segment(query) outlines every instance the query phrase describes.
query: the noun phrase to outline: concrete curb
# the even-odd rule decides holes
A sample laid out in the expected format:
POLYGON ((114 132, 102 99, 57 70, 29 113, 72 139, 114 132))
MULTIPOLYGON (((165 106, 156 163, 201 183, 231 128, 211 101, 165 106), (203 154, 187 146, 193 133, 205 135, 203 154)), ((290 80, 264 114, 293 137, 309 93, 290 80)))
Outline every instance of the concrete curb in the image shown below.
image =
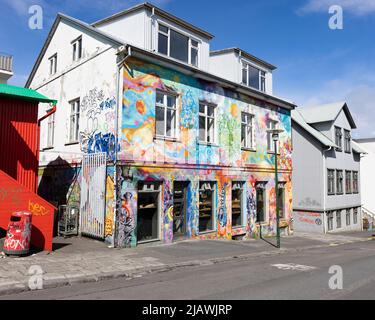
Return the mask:
MULTIPOLYGON (((285 249, 277 249, 269 251, 264 251, 238 255, 214 258, 202 260, 194 260, 164 264, 157 266, 136 268, 124 271, 102 272, 97 273, 93 272, 89 272, 81 274, 49 274, 43 276, 43 289, 48 289, 79 284, 88 283, 99 282, 103 280, 109 280, 119 278, 125 278, 129 280, 148 274, 166 272, 184 268, 193 267, 206 266, 233 261, 245 261, 255 257, 263 257, 282 254, 292 252, 296 252, 313 249, 324 248, 335 246, 339 246, 358 242, 362 242, 375 240, 375 237, 371 237, 364 239, 359 239, 355 241, 350 241, 342 243, 334 243, 285 249)), ((21 292, 33 291, 29 288, 28 281, 10 281, 3 283, 0 282, 0 296, 23 293, 21 292)))

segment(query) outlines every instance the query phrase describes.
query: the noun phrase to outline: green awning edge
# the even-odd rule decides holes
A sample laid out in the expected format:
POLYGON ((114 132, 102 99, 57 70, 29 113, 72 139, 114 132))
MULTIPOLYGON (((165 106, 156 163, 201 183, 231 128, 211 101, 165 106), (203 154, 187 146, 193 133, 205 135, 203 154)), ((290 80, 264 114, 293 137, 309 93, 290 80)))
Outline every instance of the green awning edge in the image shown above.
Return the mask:
POLYGON ((26 88, 11 85, 5 84, 0 84, 0 94, 1 96, 5 96, 24 99, 29 100, 41 102, 57 104, 57 100, 51 99, 41 94, 34 90, 26 88))

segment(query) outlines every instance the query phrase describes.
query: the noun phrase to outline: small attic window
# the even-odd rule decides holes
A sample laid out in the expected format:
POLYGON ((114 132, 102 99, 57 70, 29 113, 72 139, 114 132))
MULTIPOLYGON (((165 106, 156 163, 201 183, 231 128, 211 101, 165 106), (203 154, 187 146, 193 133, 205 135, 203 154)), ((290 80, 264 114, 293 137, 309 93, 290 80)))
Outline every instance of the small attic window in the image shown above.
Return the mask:
POLYGON ((82 55, 82 36, 81 36, 76 39, 72 41, 72 55, 73 61, 77 61, 81 59, 82 55))
POLYGON ((57 53, 54 54, 54 55, 49 58, 49 71, 50 75, 52 75, 56 74, 57 70, 57 53))

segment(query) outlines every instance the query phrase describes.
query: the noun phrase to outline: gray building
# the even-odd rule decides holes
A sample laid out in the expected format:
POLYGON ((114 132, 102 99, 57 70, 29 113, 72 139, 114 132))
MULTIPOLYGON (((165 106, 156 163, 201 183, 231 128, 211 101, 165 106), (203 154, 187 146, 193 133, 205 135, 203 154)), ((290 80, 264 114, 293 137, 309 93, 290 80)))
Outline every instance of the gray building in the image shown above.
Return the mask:
POLYGON ((348 107, 344 101, 330 104, 296 110, 292 112, 293 167, 293 221, 294 230, 321 233, 345 231, 362 230, 362 222, 360 184, 360 162, 361 156, 364 152, 357 143, 351 139, 352 131, 356 126, 348 107))

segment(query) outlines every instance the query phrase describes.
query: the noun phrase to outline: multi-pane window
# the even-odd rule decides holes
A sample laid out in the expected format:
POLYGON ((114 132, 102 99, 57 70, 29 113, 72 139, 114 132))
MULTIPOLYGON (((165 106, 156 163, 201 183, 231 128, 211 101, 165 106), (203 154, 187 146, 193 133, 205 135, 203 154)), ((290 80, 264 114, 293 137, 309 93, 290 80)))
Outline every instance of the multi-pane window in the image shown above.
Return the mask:
POLYGON ((351 209, 346 209, 346 226, 350 226, 351 222, 351 209))
POLYGON ((255 67, 247 63, 243 62, 242 67, 242 84, 243 84, 261 91, 265 92, 266 90, 266 72, 255 67))
POLYGON ((341 217, 342 213, 341 210, 337 210, 336 213, 336 228, 341 228, 342 224, 341 221, 341 217))
POLYGON ((358 222, 358 208, 353 208, 353 224, 357 224, 358 222))
POLYGON ((250 149, 254 149, 254 129, 253 131, 254 116, 250 114, 243 112, 241 114, 241 147, 243 148, 250 149))
POLYGON ((353 193, 357 193, 359 192, 358 183, 358 172, 356 171, 354 171, 352 172, 353 176, 353 186, 352 191, 353 193))
POLYGON ((69 137, 69 142, 78 142, 79 136, 79 129, 80 109, 80 99, 76 99, 70 102, 70 116, 69 137))
POLYGON ((344 146, 345 152, 346 152, 350 153, 351 151, 351 135, 349 130, 345 130, 344 128, 344 146))
POLYGON ((156 107, 155 111, 156 115, 156 137, 162 138, 166 138, 177 139, 177 117, 176 96, 159 91, 156 91, 156 107))
POLYGON ((54 75, 57 71, 57 54, 55 54, 49 58, 49 62, 50 66, 49 71, 50 75, 54 75))
POLYGON ((335 127, 335 143, 337 146, 339 151, 343 150, 342 149, 342 129, 339 127, 335 127))
POLYGON ((215 187, 215 183, 211 182, 200 182, 199 195, 199 232, 211 231, 215 230, 214 229, 214 209, 215 187))
POLYGON ((333 221, 334 217, 333 216, 333 212, 331 211, 329 212, 327 212, 327 225, 328 231, 332 231, 333 229, 333 221))
POLYGON ((328 179, 327 187, 328 195, 332 195, 335 194, 335 170, 331 169, 328 169, 327 172, 327 181, 328 179))
POLYGON ((82 56, 82 38, 80 35, 80 37, 73 41, 72 42, 72 55, 73 61, 78 61, 82 56))
MULTIPOLYGON (((274 142, 272 138, 272 133, 268 132, 267 133, 267 150, 270 152, 274 153, 275 151, 275 147, 274 142)), ((277 121, 273 120, 269 120, 267 126, 268 130, 275 129, 277 128, 277 121)))
POLYGON ((199 141, 205 143, 214 143, 215 141, 215 106, 204 103, 200 103, 199 108, 199 141))
POLYGON ((242 182, 233 182, 232 185, 232 227, 239 227, 245 225, 243 217, 243 205, 242 207, 243 201, 243 193, 244 183, 242 182))
POLYGON ((198 67, 199 49, 199 42, 168 27, 161 24, 159 24, 158 35, 158 52, 176 59, 193 65, 198 67))
POLYGON ((352 193, 352 172, 346 170, 345 173, 345 182, 346 190, 346 194, 348 194, 352 193))
POLYGON ((336 194, 343 194, 343 170, 336 170, 336 194))
POLYGON ((266 188, 266 184, 265 182, 261 182, 256 184, 256 222, 260 223, 265 222, 266 218, 266 205, 265 196, 266 188))
POLYGON ((285 218, 285 184, 284 182, 280 182, 278 185, 277 204, 278 204, 279 212, 279 217, 282 218, 280 219, 285 218))
POLYGON ((55 112, 48 117, 47 130, 47 146, 48 148, 53 147, 54 141, 54 136, 55 118, 55 112))

